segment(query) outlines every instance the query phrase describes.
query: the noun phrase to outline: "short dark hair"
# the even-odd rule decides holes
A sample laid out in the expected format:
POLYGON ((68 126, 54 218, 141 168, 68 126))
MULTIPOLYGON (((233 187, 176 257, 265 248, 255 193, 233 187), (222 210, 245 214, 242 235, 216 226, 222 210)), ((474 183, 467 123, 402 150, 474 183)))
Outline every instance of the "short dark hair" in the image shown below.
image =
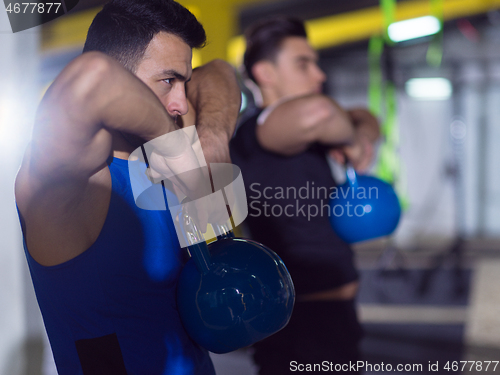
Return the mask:
POLYGON ((162 31, 178 36, 192 48, 202 48, 206 42, 206 35, 203 27, 189 10, 173 0, 112 0, 104 6, 94 19, 89 29, 83 52, 92 51, 100 51, 115 58, 133 73, 143 56, 148 45, 155 35, 162 31))
POLYGON ((255 63, 264 60, 274 61, 277 54, 278 53, 285 38, 290 37, 302 37, 307 38, 306 30, 302 21, 298 19, 282 16, 276 16, 260 20, 251 25, 245 32, 246 44, 246 50, 244 56, 244 64, 246 72, 249 78, 255 82, 255 78, 252 73, 252 68, 255 63))

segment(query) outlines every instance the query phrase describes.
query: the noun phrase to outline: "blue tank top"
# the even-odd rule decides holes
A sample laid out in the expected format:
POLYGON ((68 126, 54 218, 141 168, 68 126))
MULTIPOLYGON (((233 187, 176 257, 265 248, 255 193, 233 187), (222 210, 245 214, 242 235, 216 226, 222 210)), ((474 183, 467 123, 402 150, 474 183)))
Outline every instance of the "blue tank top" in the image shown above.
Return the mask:
POLYGON ((30 255, 25 246, 25 250, 37 298, 51 345, 59 374, 68 375, 129 374, 165 374, 172 375, 215 374, 208 352, 197 345, 188 337, 182 326, 176 306, 176 284, 184 262, 184 251, 180 247, 169 211, 145 210, 137 207, 132 194, 127 160, 115 159, 109 165, 112 181, 112 192, 107 216, 101 232, 95 243, 82 254, 62 264, 48 267, 40 265, 30 255))

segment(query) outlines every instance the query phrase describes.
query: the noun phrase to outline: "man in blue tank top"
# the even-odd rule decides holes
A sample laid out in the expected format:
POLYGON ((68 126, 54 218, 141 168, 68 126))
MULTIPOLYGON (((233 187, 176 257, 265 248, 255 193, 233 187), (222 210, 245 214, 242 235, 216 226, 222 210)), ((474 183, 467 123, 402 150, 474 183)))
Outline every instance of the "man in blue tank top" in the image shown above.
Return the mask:
POLYGON ((335 186, 326 157, 329 153, 341 163, 346 154, 357 169, 365 169, 370 165, 373 154, 373 144, 379 136, 377 120, 365 109, 345 111, 335 101, 320 92, 326 77, 317 64, 318 56, 308 43, 305 29, 301 21, 282 17, 275 17, 256 22, 247 30, 244 62, 247 75, 258 87, 262 96, 262 107, 243 121, 230 145, 232 161, 242 169, 250 209, 246 222, 253 238, 266 244, 280 255, 289 270, 297 292, 297 297, 290 323, 283 330, 255 345, 254 359, 260 367, 260 375, 278 375, 306 371, 308 365, 323 372, 351 371, 350 363, 356 363, 358 356, 357 346, 361 337, 361 328, 356 317, 354 302, 358 286, 358 278, 350 247, 338 237, 330 226, 328 205, 331 188, 335 186))
MULTIPOLYGON (((187 9, 171 0, 112 0, 96 16, 89 30, 83 54, 65 68, 47 91, 37 113, 32 142, 28 148, 16 181, 15 192, 25 243, 25 250, 33 282, 59 373, 71 375, 167 374, 172 375, 215 374, 207 352, 188 337, 181 324, 175 301, 176 283, 184 261, 169 211, 144 211, 136 206, 131 189, 127 159, 131 152, 144 143, 179 128, 182 124, 196 124, 206 162, 230 162, 228 144, 233 132, 240 105, 240 93, 233 69, 223 61, 214 61, 194 70, 191 66, 192 48, 203 47, 206 38, 203 27, 187 9)), ((173 156, 164 149, 164 161, 168 166, 173 156)))

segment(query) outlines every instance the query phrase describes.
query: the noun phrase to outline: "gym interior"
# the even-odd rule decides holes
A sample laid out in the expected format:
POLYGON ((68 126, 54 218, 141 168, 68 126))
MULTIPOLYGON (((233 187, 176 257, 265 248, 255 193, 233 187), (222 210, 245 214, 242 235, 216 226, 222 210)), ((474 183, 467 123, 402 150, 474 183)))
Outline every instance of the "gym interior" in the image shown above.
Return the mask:
MULTIPOLYGON (((179 0, 204 24, 209 42, 205 48, 194 52, 192 65, 197 66, 216 58, 224 59, 240 69, 244 47, 242 31, 255 20, 270 15, 282 14, 297 17, 306 22, 311 44, 319 53, 319 65, 328 76, 323 91, 344 107, 364 106, 376 113, 382 125, 383 137, 370 173, 390 181, 397 191, 402 207, 402 216, 397 229, 391 236, 354 244, 356 263, 361 276, 357 313, 366 333, 361 346, 363 360, 371 364, 423 364, 423 368, 385 371, 379 367, 366 368, 364 373, 496 373, 500 354, 500 176, 495 160, 500 160, 500 0, 393 0, 393 14, 387 11, 387 2, 374 0, 179 0), (439 28, 429 33, 394 41, 388 34, 389 26, 401 21, 430 17, 438 21, 439 28), (487 360, 493 364, 485 369, 487 360)), ((12 33, 7 12, 0 8, 0 171, 0 206, 2 214, 0 232, 0 375, 50 375, 55 371, 25 258, 13 190, 14 180, 30 136, 37 105, 45 90, 67 63, 80 54, 88 27, 105 0, 80 0, 78 5, 62 17, 23 31, 12 33)), ((219 375, 257 375, 249 347, 231 353, 211 355, 219 375)), ((242 79, 242 115, 258 102, 254 88, 242 79)), ((343 168, 331 162, 332 173, 342 180, 343 168)))

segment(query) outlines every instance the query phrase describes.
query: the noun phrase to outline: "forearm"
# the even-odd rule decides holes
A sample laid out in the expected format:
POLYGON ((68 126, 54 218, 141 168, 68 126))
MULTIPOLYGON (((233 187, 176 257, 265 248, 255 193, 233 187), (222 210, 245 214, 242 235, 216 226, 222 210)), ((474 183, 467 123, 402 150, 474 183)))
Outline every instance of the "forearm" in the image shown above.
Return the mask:
POLYGON ((320 143, 328 145, 339 145, 351 143, 354 135, 354 128, 346 112, 331 99, 323 95, 315 94, 289 100, 281 104, 272 111, 262 126, 257 127, 257 136, 262 146, 272 151, 286 155, 291 155, 299 153, 305 150, 313 143, 320 143))
POLYGON ((241 93, 236 78, 234 69, 228 64, 221 60, 215 60, 194 70, 191 81, 187 84, 187 96, 194 108, 196 115, 196 125, 202 148, 207 162, 229 162, 228 144, 234 132, 235 127, 241 103, 241 93))

